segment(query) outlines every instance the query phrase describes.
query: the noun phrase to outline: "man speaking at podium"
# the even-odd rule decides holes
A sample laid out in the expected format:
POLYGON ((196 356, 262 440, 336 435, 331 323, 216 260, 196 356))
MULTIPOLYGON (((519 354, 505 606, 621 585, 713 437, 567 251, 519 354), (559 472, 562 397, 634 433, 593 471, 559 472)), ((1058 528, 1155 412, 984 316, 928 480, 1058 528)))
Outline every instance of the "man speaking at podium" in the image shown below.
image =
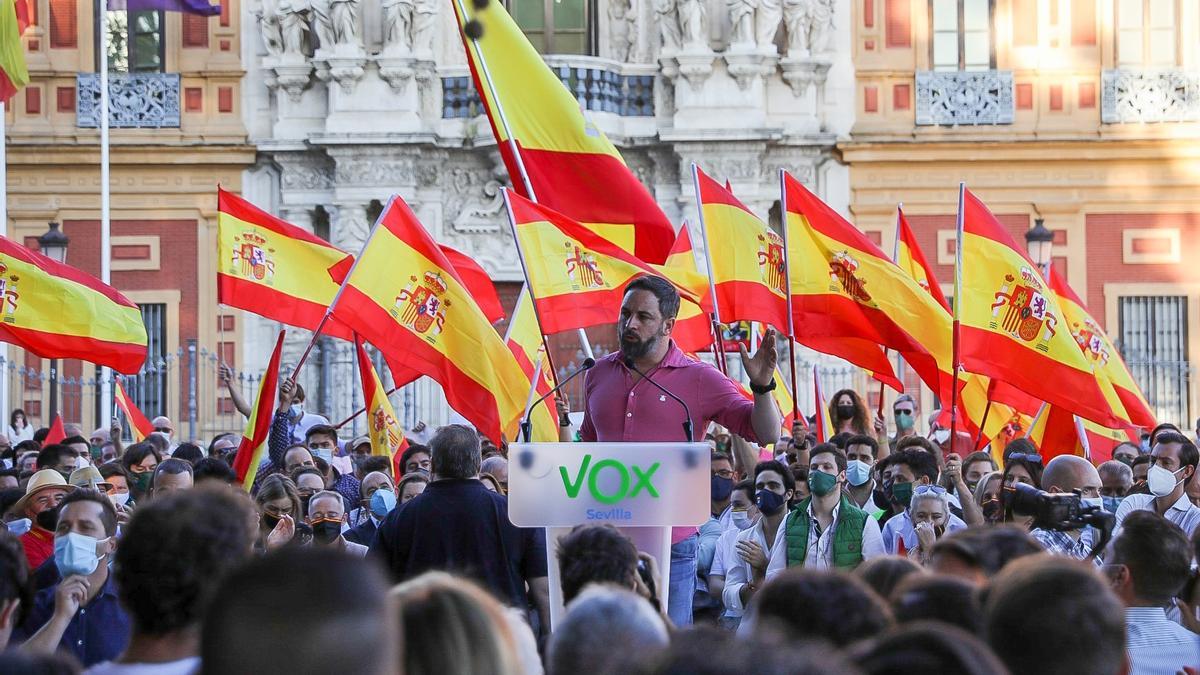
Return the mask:
MULTIPOLYGON (((642 276, 627 284, 617 325, 620 350, 599 359, 585 377, 585 417, 579 433, 583 442, 685 442, 684 424, 688 416, 682 405, 662 390, 675 394, 687 405, 698 436, 702 436, 710 422, 717 422, 739 436, 764 445, 774 444, 781 430, 781 416, 770 393, 776 385, 773 378, 777 360, 774 331, 768 329, 757 353, 752 357, 741 347, 742 363, 751 383, 753 402, 746 400, 735 384, 713 366, 687 357, 675 344, 671 337, 681 299, 670 282, 655 276, 642 276)), ((668 603, 668 615, 677 626, 691 625, 696 573, 697 528, 673 528, 668 603)))

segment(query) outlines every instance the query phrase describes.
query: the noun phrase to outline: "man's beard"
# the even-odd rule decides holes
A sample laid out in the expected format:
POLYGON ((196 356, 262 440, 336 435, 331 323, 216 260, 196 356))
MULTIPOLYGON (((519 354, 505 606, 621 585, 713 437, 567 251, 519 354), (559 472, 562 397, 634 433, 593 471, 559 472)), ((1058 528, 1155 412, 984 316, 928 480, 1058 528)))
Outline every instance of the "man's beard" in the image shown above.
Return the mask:
POLYGON ((647 339, 631 342, 621 338, 619 343, 622 356, 629 359, 639 359, 647 355, 656 345, 661 335, 655 335, 647 339))

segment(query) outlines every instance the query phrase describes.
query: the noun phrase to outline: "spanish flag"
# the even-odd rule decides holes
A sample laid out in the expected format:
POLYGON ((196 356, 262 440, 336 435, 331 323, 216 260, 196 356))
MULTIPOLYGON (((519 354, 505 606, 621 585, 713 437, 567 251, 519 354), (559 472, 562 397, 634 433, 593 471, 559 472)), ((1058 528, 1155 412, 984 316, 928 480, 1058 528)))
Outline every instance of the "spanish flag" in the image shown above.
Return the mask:
POLYGON ((267 447, 270 429, 274 417, 273 413, 278 387, 279 369, 283 344, 286 331, 281 330, 260 385, 252 412, 236 452, 233 467, 238 481, 246 492, 250 492, 267 447))
POLYGON ((785 174, 784 195, 795 340, 814 349, 839 356, 872 372, 877 379, 904 391, 881 347, 898 351, 924 382, 943 400, 949 400, 952 368, 951 318, 937 301, 864 235, 792 177, 785 174))
MULTIPOLYGON (((505 342, 526 377, 525 388, 530 388, 535 377, 537 381, 537 397, 548 394, 553 387, 553 378, 548 361, 545 357, 545 349, 534 311, 532 298, 527 288, 523 288, 519 296, 511 318, 505 342)), ((555 402, 548 398, 534 410, 532 417, 531 440, 535 442, 557 442, 559 438, 555 402)), ((505 435, 509 440, 519 439, 519 423, 523 420, 518 419, 505 428, 505 435)))
POLYGON ((683 299, 702 304, 708 280, 697 272, 648 264, 560 213, 505 190, 519 251, 522 256, 543 331, 546 335, 596 325, 612 324, 618 315, 625 286, 636 277, 649 274, 661 276, 674 284, 683 299))
POLYGON ((773 326, 783 334, 788 333, 787 310, 787 287, 784 240, 756 216, 729 191, 692 164, 698 196, 698 204, 706 237, 706 250, 715 290, 717 314, 722 322, 755 321, 773 326))
MULTIPOLYGON (((237 196, 218 188, 218 259, 217 284, 218 302, 299 328, 316 330, 338 290, 338 285, 325 270, 347 258, 348 254, 316 236, 269 214, 237 196)), ((354 339, 352 332, 330 320, 322 329, 322 333, 348 340, 354 339)))
POLYGON ((372 455, 394 458, 405 450, 408 444, 405 435, 374 366, 361 341, 356 335, 355 344, 367 418, 367 429, 371 441, 372 455))
MULTIPOLYGON (((671 335, 677 346, 686 353, 693 353, 708 349, 713 343, 712 318, 696 304, 689 302, 682 302, 671 335)), ((699 273, 696 262, 688 226, 685 223, 680 229, 664 267, 672 274, 678 271, 685 273, 699 273)), ((712 298, 705 296, 710 302, 712 298)))
POLYGON ((1136 426, 1151 429, 1157 424, 1154 414, 1115 346, 1087 310, 1083 302, 1070 286, 1062 275, 1051 270, 1047 280, 1056 297, 1063 312, 1067 329, 1086 358, 1092 365, 1096 376, 1110 401, 1107 389, 1111 388, 1118 402, 1113 408, 1124 410, 1120 417, 1136 426))
POLYGON ((502 305, 491 277, 477 262, 466 254, 443 243, 438 246, 450 262, 455 273, 477 303, 490 323, 494 324, 505 317, 502 305))
POLYGON ((897 215, 896 253, 895 258, 896 264, 903 270, 934 298, 949 314, 951 307, 921 249, 902 210, 898 208, 897 215))
POLYGON ((30 21, 29 8, 25 0, 0 0, 0 102, 7 103, 18 91, 30 81, 24 53, 24 46, 21 37, 30 21))
POLYGON ((1030 430, 1028 438, 1037 446, 1047 463, 1051 458, 1064 454, 1082 456, 1097 465, 1111 459, 1116 446, 1126 442, 1138 443, 1138 434, 1130 428, 1110 429, 1082 418, 1056 406, 1046 404, 1038 414, 1030 430))
POLYGON ((73 358, 108 367, 125 374, 136 373, 145 361, 147 353, 147 335, 138 306, 113 288, 75 268, 56 261, 0 236, 0 341, 14 344, 42 358, 73 358))
POLYGON ((517 193, 587 225, 592 230, 648 263, 664 263, 676 232, 645 186, 631 172, 610 140, 585 117, 581 104, 548 67, 500 2, 485 3, 454 0, 453 4, 474 84, 488 116, 499 149, 517 193), (470 38, 464 28, 469 19, 482 29, 482 37, 470 38), (528 175, 528 186, 521 178, 528 175))
POLYGON ((135 442, 140 442, 144 440, 154 431, 154 427, 137 406, 129 397, 121 381, 117 379, 114 394, 115 403, 124 415, 129 423, 132 437, 135 442))
POLYGON ((522 414, 529 380, 464 285, 457 278, 448 259, 402 199, 392 197, 345 281, 332 315, 381 350, 390 361, 439 381, 451 407, 471 422, 483 434, 499 445, 502 431, 522 414))
POLYGON ((1018 247, 1008 232, 969 190, 964 190, 962 248, 960 260, 962 284, 961 297, 955 299, 959 309, 961 362, 965 370, 1005 382, 1065 412, 1078 414, 1103 424, 1119 424, 1083 353, 1072 338, 1065 318, 1054 294, 1035 265, 1018 247))

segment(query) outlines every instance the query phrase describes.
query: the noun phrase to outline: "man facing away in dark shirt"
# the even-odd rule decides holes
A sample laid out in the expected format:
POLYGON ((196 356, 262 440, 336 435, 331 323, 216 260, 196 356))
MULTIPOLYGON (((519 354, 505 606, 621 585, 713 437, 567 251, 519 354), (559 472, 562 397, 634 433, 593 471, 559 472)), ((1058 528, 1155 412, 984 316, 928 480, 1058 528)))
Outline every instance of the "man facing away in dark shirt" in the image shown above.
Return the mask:
POLYGON ((545 537, 542 529, 518 528, 509 521, 507 498, 486 488, 478 479, 481 460, 481 447, 478 433, 461 425, 449 425, 439 429, 429 444, 432 457, 432 481, 424 492, 391 512, 379 527, 369 550, 384 562, 397 582, 408 580, 430 570, 442 570, 462 575, 478 582, 504 603, 525 610, 532 600, 543 626, 549 626, 549 593, 545 537))

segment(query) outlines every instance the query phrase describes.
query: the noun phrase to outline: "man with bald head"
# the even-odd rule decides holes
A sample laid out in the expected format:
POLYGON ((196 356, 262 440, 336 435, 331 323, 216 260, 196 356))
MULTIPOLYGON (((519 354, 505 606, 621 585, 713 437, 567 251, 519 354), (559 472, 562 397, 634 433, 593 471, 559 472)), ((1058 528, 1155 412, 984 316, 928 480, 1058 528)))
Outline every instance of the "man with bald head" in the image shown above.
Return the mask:
POLYGON ((1115 513, 1121 502, 1133 485, 1133 474, 1129 466, 1120 461, 1110 460, 1103 463, 1097 468, 1102 483, 1101 495, 1105 510, 1115 513))
MULTIPOLYGON (((1078 493, 1083 504, 1102 508, 1103 504, 1100 492, 1102 485, 1098 471, 1087 459, 1073 455, 1061 455, 1052 459, 1043 472, 1040 488, 1051 493, 1078 493)), ((1063 531, 1035 528, 1030 533, 1050 553, 1083 560, 1090 554, 1100 535, 1091 525, 1080 529, 1063 531)))
POLYGON ((364 545, 370 544, 380 523, 397 501, 395 489, 389 476, 385 472, 369 472, 363 479, 361 485, 361 499, 359 507, 352 512, 350 521, 352 526, 344 535, 347 541, 364 545), (391 495, 380 495, 380 499, 376 499, 376 493, 382 490, 391 495))
POLYGON ((507 459, 499 455, 495 455, 483 460, 480 471, 481 474, 485 473, 491 475, 500 485, 502 494, 507 494, 508 484, 508 464, 507 459))

